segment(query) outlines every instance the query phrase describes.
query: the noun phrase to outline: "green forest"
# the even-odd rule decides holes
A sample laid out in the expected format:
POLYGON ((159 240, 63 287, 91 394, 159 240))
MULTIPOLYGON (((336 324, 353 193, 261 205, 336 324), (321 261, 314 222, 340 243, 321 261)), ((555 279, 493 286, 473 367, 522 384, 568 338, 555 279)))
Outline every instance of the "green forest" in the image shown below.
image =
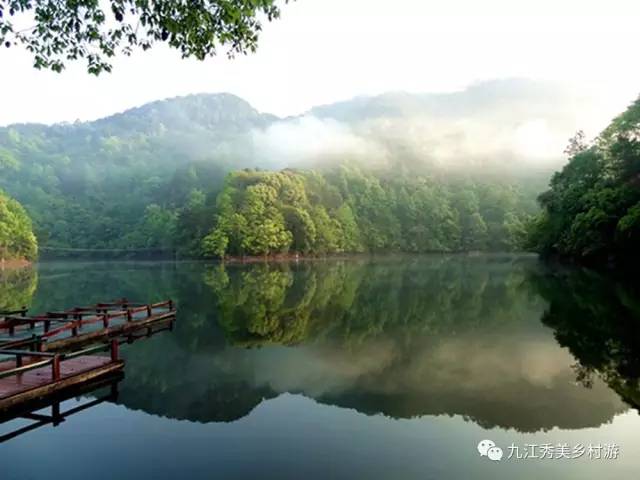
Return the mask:
POLYGON ((528 247, 547 256, 555 255, 576 260, 583 263, 620 265, 624 262, 637 258, 637 246, 640 241, 640 98, 611 123, 593 143, 587 143, 581 134, 572 140, 567 151, 571 156, 567 165, 552 177, 549 190, 540 195, 539 200, 542 211, 529 227, 528 247))
POLYGON ((242 144, 242 139, 251 128, 265 125, 272 117, 257 113, 250 105, 234 96, 221 94, 185 97, 172 102, 157 102, 97 121, 53 125, 21 124, 0 128, 0 187, 20 202, 30 214, 43 254, 64 255, 69 248, 69 255, 83 254, 81 250, 127 249, 144 249, 173 250, 174 245, 190 245, 181 234, 173 235, 176 230, 198 237, 198 226, 191 226, 207 200, 214 204, 217 190, 234 163, 252 166, 250 154, 236 149, 230 154, 230 145, 242 144))
POLYGON ((22 259, 33 260, 36 258, 38 249, 36 238, 33 232, 31 221, 24 209, 19 203, 5 194, 0 189, 0 256, 3 262, 7 259, 22 259))
POLYGON ((323 171, 298 171, 289 169, 278 172, 243 170, 229 175, 217 200, 217 219, 215 227, 203 240, 203 254, 215 257, 270 254, 292 252, 307 254, 396 251, 409 252, 448 252, 481 250, 506 251, 517 249, 523 239, 525 220, 535 207, 515 186, 495 181, 491 183, 474 182, 470 180, 445 181, 426 176, 405 176, 371 173, 354 166, 343 166, 323 171))
POLYGON ((513 250, 522 235, 524 219, 538 210, 534 199, 544 184, 543 176, 533 181, 478 171, 455 175, 433 170, 428 164, 399 153, 393 164, 375 170, 362 159, 340 158, 303 171, 281 170, 288 162, 258 156, 251 143, 252 133, 278 121, 274 116, 257 112, 246 102, 232 95, 197 95, 156 102, 99 120, 52 125, 21 124, 0 128, 0 186, 21 203, 32 218, 42 257, 104 256, 114 258, 149 256, 197 258, 207 256, 277 253, 287 251, 314 255, 339 252, 513 250), (265 207, 270 216, 265 224, 259 222, 260 213, 245 210, 265 207), (269 199, 271 185, 280 197, 269 199), (232 225, 235 220, 249 222, 249 226, 232 225), (274 185, 283 181, 282 192, 274 185))
POLYGON ((548 191, 541 194, 550 175, 524 171, 518 176, 473 169, 462 172, 445 172, 397 151, 392 164, 371 166, 363 159, 339 158, 300 168, 284 168, 288 163, 255 154, 251 133, 277 122, 277 117, 260 113, 235 95, 222 95, 196 95, 153 103, 97 121, 52 125, 21 124, 0 128, 0 186, 16 201, 0 196, 3 256, 35 258, 38 248, 44 258, 94 256, 122 258, 145 256, 208 258, 286 254, 316 255, 370 252, 451 252, 528 250, 598 265, 634 256, 633 246, 640 240, 640 102, 636 102, 590 144, 579 134, 568 146, 569 163, 552 177, 548 191))

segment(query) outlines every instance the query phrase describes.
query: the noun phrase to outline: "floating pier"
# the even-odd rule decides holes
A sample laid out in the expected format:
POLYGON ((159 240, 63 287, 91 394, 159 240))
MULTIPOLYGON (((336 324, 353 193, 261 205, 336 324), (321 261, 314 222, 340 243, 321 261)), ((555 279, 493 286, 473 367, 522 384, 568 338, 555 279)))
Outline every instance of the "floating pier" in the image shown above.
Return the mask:
POLYGON ((7 412, 30 403, 46 400, 74 388, 79 388, 122 371, 125 363, 118 357, 119 345, 124 342, 130 342, 161 330, 172 329, 176 314, 172 300, 151 304, 137 304, 124 299, 115 302, 103 303, 35 316, 29 316, 26 308, 0 313, 0 417, 7 412), (109 349, 110 355, 94 355, 109 349))
POLYGON ((123 299, 115 302, 101 303, 85 307, 75 307, 68 310, 53 312, 35 316, 28 316, 26 308, 10 312, 0 312, 0 349, 26 349, 43 352, 52 351, 66 351, 82 347, 100 340, 127 335, 143 329, 151 329, 157 325, 173 324, 176 313, 172 300, 151 304, 136 304, 123 299))
POLYGON ((0 362, 0 411, 14 407, 20 404, 58 393, 68 388, 76 387, 99 378, 122 370, 124 362, 118 358, 118 339, 113 339, 108 346, 101 345, 76 352, 65 354, 58 353, 0 349, 0 355, 14 358, 11 360, 0 362), (109 356, 91 354, 107 349, 111 350, 109 356))

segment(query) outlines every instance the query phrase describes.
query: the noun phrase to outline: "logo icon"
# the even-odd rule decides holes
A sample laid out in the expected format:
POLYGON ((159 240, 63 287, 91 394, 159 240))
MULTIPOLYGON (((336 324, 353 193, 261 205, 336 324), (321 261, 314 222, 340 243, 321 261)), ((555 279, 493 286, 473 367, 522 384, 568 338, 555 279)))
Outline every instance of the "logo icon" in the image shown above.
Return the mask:
POLYGON ((489 459, 493 461, 500 461, 503 456, 503 452, 501 448, 496 446, 492 440, 482 440, 477 444, 477 449, 480 455, 489 459))

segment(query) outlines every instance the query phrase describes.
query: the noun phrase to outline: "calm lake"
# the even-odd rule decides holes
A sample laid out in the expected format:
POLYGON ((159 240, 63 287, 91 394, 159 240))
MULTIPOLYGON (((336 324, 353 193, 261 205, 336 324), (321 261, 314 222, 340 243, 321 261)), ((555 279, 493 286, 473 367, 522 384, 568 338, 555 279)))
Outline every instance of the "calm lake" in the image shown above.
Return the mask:
POLYGON ((27 304, 34 313, 123 297, 143 302, 173 298, 179 307, 175 329, 120 347, 126 362, 125 377, 114 387, 100 389, 66 401, 61 410, 69 410, 106 396, 107 400, 71 414, 59 426, 46 425, 11 438, 7 435, 34 422, 23 418, 0 424, 0 470, 2 479, 237 479, 241 478, 314 479, 591 479, 636 479, 640 473, 640 290, 585 270, 543 267, 534 256, 493 256, 394 257, 225 266, 201 263, 42 263, 34 269, 0 274, 0 307, 27 304), (477 444, 489 439, 504 452, 500 462, 478 454, 477 444))

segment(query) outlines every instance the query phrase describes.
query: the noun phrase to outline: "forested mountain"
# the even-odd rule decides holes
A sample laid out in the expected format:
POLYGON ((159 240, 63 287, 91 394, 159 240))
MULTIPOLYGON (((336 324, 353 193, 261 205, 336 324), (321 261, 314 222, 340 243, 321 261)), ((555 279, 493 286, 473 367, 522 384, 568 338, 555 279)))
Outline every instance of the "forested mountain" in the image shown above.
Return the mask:
POLYGON ((436 180, 430 177, 403 177, 396 175, 386 177, 364 172, 357 167, 343 166, 322 172, 285 170, 280 172, 242 171, 230 174, 218 198, 216 227, 204 240, 204 253, 212 256, 239 255, 265 255, 292 251, 315 254, 378 251, 439 252, 482 250, 506 251, 515 249, 520 243, 527 215, 532 213, 533 205, 512 185, 497 182, 485 183, 436 180))
MULTIPOLYGON (((344 164, 357 165, 366 177, 371 173, 381 179, 394 174, 406 179, 416 174, 434 184, 457 177, 458 183, 510 185, 532 200, 548 180, 551 165, 557 165, 556 148, 527 150, 532 145, 551 145, 573 132, 579 115, 571 98, 547 85, 522 81, 490 82, 453 94, 391 94, 359 98, 313 109, 303 116, 283 119, 259 112, 243 100, 230 94, 194 95, 151 103, 98 121, 51 125, 20 124, 0 128, 0 187, 22 203, 31 217, 43 252, 79 254, 82 250, 171 251, 191 255, 200 255, 201 240, 215 225, 216 198, 228 172, 245 168, 277 170, 289 167, 322 171, 344 164)), ((407 249, 422 251, 427 244, 407 249)))
POLYGON ((587 144, 581 134, 574 139, 569 150, 571 157, 569 163, 552 178, 549 190, 538 197, 543 211, 529 228, 529 246, 547 255, 557 255, 589 263, 605 263, 620 264, 638 261, 637 247, 640 241, 640 97, 622 114, 615 119, 592 144, 587 144))
POLYGON ((16 201, 8 197, 0 190, 0 257, 3 261, 6 259, 20 259, 33 260, 37 255, 37 242, 32 230, 32 226, 31 221, 22 206, 16 201))
POLYGON ((213 188, 232 164, 252 165, 253 154, 246 139, 252 128, 262 127, 272 121, 272 116, 260 114, 237 96, 222 95, 196 95, 168 101, 155 102, 102 120, 49 126, 28 124, 0 128, 0 185, 22 202, 33 217, 39 238, 44 245, 57 247, 116 248, 166 247, 166 233, 159 237, 150 234, 159 215, 176 215, 175 208, 187 202, 192 189, 213 188), (172 211, 159 213, 159 208, 172 211))

